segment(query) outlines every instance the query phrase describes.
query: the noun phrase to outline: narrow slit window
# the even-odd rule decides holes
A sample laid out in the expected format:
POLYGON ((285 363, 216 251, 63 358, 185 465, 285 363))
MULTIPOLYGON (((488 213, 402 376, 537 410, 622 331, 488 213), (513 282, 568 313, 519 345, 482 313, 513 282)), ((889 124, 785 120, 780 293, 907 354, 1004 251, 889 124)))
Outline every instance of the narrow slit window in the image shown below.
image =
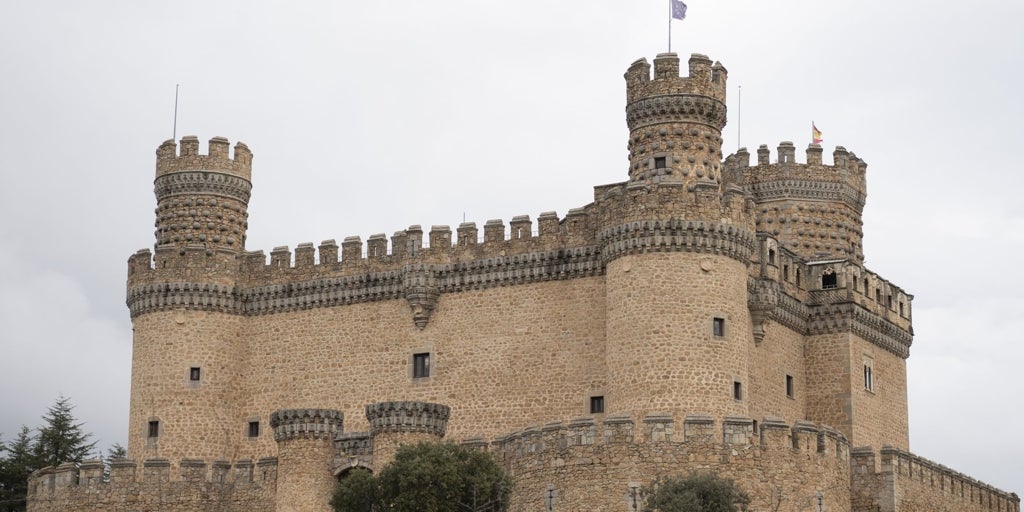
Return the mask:
POLYGON ((742 383, 738 381, 734 381, 733 386, 733 395, 735 400, 743 400, 742 387, 742 383))
POLYGON ((725 318, 717 318, 713 318, 713 335, 716 337, 725 337, 725 318))
POLYGON ((424 378, 430 376, 430 353, 419 353, 413 355, 413 378, 424 378))
POLYGON ((789 279, 789 265, 784 265, 783 268, 783 277, 784 281, 788 281, 789 279))
POLYGON ((864 365, 864 388, 868 391, 873 391, 873 366, 870 361, 866 361, 864 365))
POLYGON ((159 420, 148 421, 147 438, 157 438, 159 435, 159 420))
POLYGON ((248 424, 248 437, 253 438, 259 437, 260 433, 260 425, 259 421, 250 421, 248 424))
POLYGON ((786 375, 785 379, 786 385, 786 394, 788 398, 793 398, 795 393, 794 386, 794 378, 790 375, 786 375))
POLYGON ((800 269, 796 269, 795 276, 795 284, 800 287, 801 281, 801 274, 800 269))
POLYGON ((597 414, 604 413, 605 407, 604 400, 604 396, 594 396, 590 398, 590 414, 597 414))
POLYGON ((769 249, 768 254, 768 263, 774 265, 776 262, 776 253, 774 249, 769 249))

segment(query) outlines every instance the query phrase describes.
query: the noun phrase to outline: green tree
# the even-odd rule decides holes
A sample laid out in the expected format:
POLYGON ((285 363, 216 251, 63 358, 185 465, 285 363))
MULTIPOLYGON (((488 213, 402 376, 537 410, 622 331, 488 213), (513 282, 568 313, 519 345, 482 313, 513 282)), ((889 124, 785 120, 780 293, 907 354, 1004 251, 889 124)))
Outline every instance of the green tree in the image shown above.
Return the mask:
POLYGON ((394 461, 386 466, 376 476, 355 470, 339 485, 332 501, 335 512, 372 512, 377 511, 404 512, 497 512, 506 509, 511 482, 489 453, 449 443, 423 443, 399 446, 394 461))
POLYGON ((127 456, 127 449, 118 443, 114 443, 111 447, 108 448, 107 455, 104 462, 103 476, 102 477, 104 482, 108 482, 110 479, 110 461, 120 459, 125 459, 127 456))
POLYGON ((31 431, 27 426, 23 426, 15 440, 5 445, 7 456, 0 461, 0 512, 20 512, 26 510, 27 481, 30 474, 42 466, 35 452, 36 439, 31 435, 31 431))
POLYGON ((646 502, 643 512, 734 512, 745 511, 750 502, 749 496, 730 479, 720 477, 713 473, 692 473, 685 477, 676 477, 660 478, 640 492, 646 502))
POLYGON ((95 447, 96 442, 88 442, 92 435, 82 429, 83 423, 77 423, 72 412, 74 408, 69 398, 60 396, 43 417, 45 425, 39 429, 39 434, 36 445, 36 454, 44 466, 55 466, 67 462, 82 462, 95 447))

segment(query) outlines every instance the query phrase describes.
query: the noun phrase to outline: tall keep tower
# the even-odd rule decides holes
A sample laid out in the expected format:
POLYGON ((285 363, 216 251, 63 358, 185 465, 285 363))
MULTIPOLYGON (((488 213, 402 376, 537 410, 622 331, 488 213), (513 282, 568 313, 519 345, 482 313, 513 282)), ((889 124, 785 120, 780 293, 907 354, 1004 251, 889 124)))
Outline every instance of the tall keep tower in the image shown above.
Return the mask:
POLYGON ((721 416, 746 416, 750 410, 745 400, 749 378, 748 350, 752 344, 747 297, 747 265, 755 244, 753 222, 742 189, 722 184, 721 173, 721 132, 726 120, 726 68, 702 55, 690 56, 688 76, 681 76, 678 56, 668 53, 655 58, 653 74, 645 59, 634 62, 626 73, 627 95, 626 117, 630 132, 629 181, 616 188, 598 188, 596 204, 603 221, 597 238, 606 264, 608 412, 640 417, 654 410, 682 416, 691 411, 721 416))
POLYGON ((245 144, 237 143, 231 158, 228 140, 218 136, 209 141, 209 153, 199 154, 199 140, 193 136, 182 137, 180 154, 174 141, 166 141, 158 148, 154 189, 157 201, 155 256, 148 250, 139 251, 129 260, 128 303, 134 327, 132 387, 130 411, 129 454, 134 457, 178 457, 225 458, 237 455, 231 446, 241 435, 236 409, 244 349, 240 339, 241 309, 234 289, 246 235, 252 154, 245 144))

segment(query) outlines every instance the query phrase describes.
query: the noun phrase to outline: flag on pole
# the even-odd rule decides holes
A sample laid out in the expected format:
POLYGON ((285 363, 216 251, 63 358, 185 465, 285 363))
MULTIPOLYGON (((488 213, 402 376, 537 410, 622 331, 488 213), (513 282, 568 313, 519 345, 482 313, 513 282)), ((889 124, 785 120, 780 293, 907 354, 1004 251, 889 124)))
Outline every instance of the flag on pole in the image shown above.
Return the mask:
POLYGON ((685 19, 687 7, 685 3, 681 0, 670 0, 671 6, 671 14, 672 18, 676 19, 681 20, 685 19))
POLYGON ((820 144, 822 141, 822 132, 818 129, 816 127, 812 120, 812 144, 820 144))

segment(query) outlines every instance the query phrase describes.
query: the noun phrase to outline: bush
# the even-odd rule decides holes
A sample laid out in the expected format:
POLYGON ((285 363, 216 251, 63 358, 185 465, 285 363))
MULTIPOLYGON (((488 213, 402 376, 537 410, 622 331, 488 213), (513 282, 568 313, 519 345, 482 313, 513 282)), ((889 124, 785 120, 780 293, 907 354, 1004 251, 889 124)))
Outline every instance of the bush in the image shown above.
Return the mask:
POLYGON ((386 510, 390 512, 487 512, 504 510, 507 505, 511 482, 489 453, 449 443, 424 443, 400 446, 396 452, 395 460, 383 468, 377 476, 365 471, 353 470, 338 486, 331 503, 336 512, 370 512, 386 510))
POLYGON ((750 502, 749 496, 730 479, 723 478, 713 473, 692 473, 688 476, 660 478, 641 491, 646 503, 643 512, 734 512, 745 511, 750 502))

